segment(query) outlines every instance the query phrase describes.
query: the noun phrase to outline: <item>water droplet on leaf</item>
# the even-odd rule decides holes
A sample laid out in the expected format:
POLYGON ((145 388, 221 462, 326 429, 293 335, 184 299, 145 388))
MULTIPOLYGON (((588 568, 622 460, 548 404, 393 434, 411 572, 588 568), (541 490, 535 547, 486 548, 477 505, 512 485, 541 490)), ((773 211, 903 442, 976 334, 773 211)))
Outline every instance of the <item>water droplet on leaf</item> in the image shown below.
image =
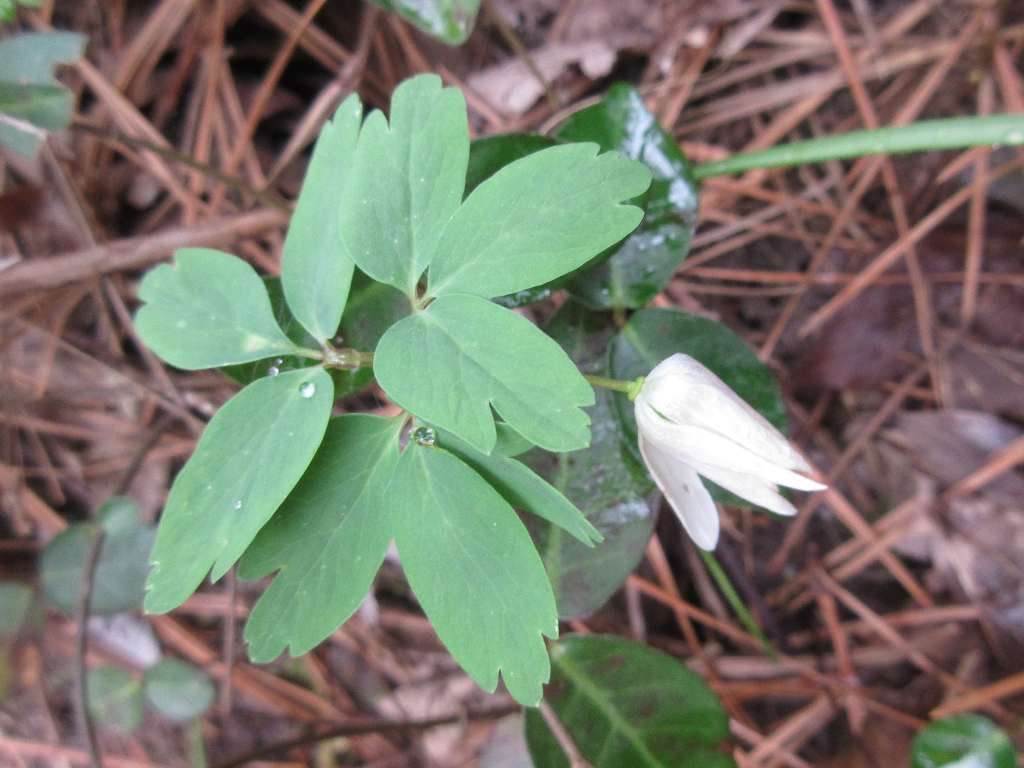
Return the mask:
POLYGON ((299 392, 300 396, 306 399, 312 398, 316 392, 316 385, 312 382, 305 382, 299 386, 299 392))
POLYGON ((412 437, 417 444, 422 446, 431 447, 436 444, 436 433, 434 429, 429 427, 418 427, 413 433, 412 437))
POLYGON ((268 369, 268 376, 273 377, 279 375, 280 371, 277 365, 271 365, 268 369))
POLYGON ((241 499, 237 499, 233 502, 233 506, 232 504, 234 510, 239 510, 242 508, 243 504, 241 499))

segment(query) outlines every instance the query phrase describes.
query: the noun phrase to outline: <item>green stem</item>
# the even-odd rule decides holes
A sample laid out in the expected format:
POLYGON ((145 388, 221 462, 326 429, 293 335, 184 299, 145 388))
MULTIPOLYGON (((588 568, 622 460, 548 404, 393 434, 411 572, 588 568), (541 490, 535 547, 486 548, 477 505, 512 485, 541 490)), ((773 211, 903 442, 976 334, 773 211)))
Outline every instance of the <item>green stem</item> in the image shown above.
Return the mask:
POLYGON ((712 553, 704 550, 699 550, 702 558, 712 577, 730 605, 748 632, 760 642, 767 655, 774 658, 778 655, 765 635, 754 617, 740 597, 728 576, 712 553))
POLYGON ((294 356, 317 360, 324 360, 324 354, 322 350, 316 350, 308 348, 297 347, 291 352, 294 356))
POLYGON ((643 377, 639 377, 634 380, 622 380, 601 376, 589 374, 583 374, 585 379, 592 385, 626 394, 631 401, 635 399, 643 383, 643 377))
POLYGON ((781 145, 762 151, 738 155, 696 166, 693 172, 697 180, 761 169, 774 168, 878 154, 897 154, 922 151, 957 149, 986 145, 1024 145, 1024 114, 999 114, 988 116, 941 119, 916 122, 908 125, 853 132, 781 145))

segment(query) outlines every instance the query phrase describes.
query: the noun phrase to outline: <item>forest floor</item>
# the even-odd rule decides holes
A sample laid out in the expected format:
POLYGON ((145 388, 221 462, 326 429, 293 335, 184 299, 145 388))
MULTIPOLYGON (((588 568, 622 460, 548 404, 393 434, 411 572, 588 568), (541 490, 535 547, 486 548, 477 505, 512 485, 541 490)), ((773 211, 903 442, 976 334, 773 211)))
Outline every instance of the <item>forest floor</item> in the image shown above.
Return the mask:
MULTIPOLYGON (((630 81, 689 158, 698 163, 794 140, 926 118, 1024 111, 1024 7, 1016 3, 920 0, 654 2, 650 0, 491 0, 464 46, 443 46, 391 14, 352 0, 161 0, 55 4, 45 0, 18 16, 22 29, 70 29, 89 37, 85 58, 59 72, 78 98, 73 121, 32 163, 0 154, 0 580, 34 584, 43 547, 70 524, 87 519, 115 493, 133 497, 146 520, 156 520, 175 473, 192 451, 204 423, 237 387, 218 373, 168 369, 138 342, 131 321, 140 274, 184 245, 216 246, 243 256, 264 274, 277 274, 284 230, 319 126, 341 98, 356 90, 368 107, 384 107, 398 81, 429 70, 465 92, 473 135, 544 131, 597 98, 615 81, 630 81)), ((784 659, 761 653, 717 592, 672 517, 665 513, 634 575, 601 610, 565 624, 564 630, 622 635, 668 652, 703 675, 729 712, 734 756, 740 766, 906 766, 910 740, 934 716, 983 712, 1021 742, 1024 708, 1024 178, 1019 169, 992 182, 987 170, 1022 159, 1020 150, 982 149, 847 161, 708 179, 701 189, 700 222, 691 252, 655 303, 718 319, 740 335, 781 380, 794 440, 831 485, 783 524, 757 512, 726 509, 720 558, 784 659)), ((217 702, 190 731, 151 714, 131 737, 99 729, 106 766, 183 765, 201 735, 211 765, 287 740, 370 719, 364 731, 265 754, 262 765, 526 766, 517 714, 396 730, 393 722, 505 706, 509 698, 481 694, 448 656, 412 599, 393 583, 313 653, 261 667, 247 662, 240 627, 259 589, 229 580, 206 587, 172 614, 90 623, 87 652, 79 658, 77 624, 68 614, 40 603, 35 626, 7 643, 0 676, 0 764, 16 766, 84 765, 89 754, 74 715, 78 668, 115 664, 137 672, 153 647, 204 668, 217 684, 217 702)))

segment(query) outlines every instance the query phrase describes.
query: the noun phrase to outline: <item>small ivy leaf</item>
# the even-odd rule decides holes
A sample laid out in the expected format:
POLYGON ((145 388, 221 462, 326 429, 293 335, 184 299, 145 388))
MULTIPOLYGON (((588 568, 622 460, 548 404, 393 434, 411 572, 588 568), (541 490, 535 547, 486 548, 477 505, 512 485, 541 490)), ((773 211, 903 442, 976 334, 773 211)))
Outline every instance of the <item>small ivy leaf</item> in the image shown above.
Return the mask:
POLYGON ((376 378, 391 399, 417 416, 452 433, 487 455, 495 447, 496 435, 491 406, 516 431, 532 443, 559 452, 585 447, 589 442, 589 420, 581 408, 594 402, 593 390, 560 347, 523 316, 472 295, 448 295, 435 300, 427 309, 395 324, 383 336, 375 352, 374 367, 376 378))
POLYGON ((339 229, 338 202, 351 175, 355 150, 362 114, 362 106, 357 95, 353 94, 342 103, 331 121, 325 124, 316 143, 283 247, 282 262, 282 286, 291 312, 320 344, 333 337, 339 325, 349 292, 355 265, 344 246, 339 229))
POLYGON ((153 708, 165 717, 175 722, 188 722, 201 715, 212 705, 215 695, 215 690, 212 682, 206 672, 191 664, 172 658, 165 658, 145 671, 143 678, 143 688, 146 699, 153 708))
POLYGON ((189 248, 176 251, 174 265, 163 264, 148 272, 139 287, 138 296, 144 303, 135 316, 136 329, 142 339, 156 354, 175 367, 193 370, 247 362, 295 352, 296 346, 277 325, 264 284, 253 268, 237 257, 217 250, 201 248, 189 248))
POLYGON ((307 473, 249 547, 239 564, 239 577, 253 580, 278 570, 277 576, 255 605, 246 624, 245 636, 253 662, 270 662, 289 646, 293 657, 309 651, 345 622, 362 602, 384 558, 392 535, 391 512, 393 505, 384 495, 398 461, 399 434, 404 418, 389 419, 360 413, 333 418, 307 473))
MULTIPOLYGON (((365 351, 373 350, 387 328, 410 313, 408 298, 391 286, 371 280, 359 271, 354 272, 351 289, 338 332, 345 346, 365 351)), ((315 359, 291 355, 284 355, 275 359, 222 367, 220 371, 243 386, 263 377, 286 371, 317 366, 321 363, 315 359)), ((276 322, 290 339, 299 347, 309 348, 316 347, 318 343, 291 313, 285 300, 281 280, 270 276, 264 280, 276 322)), ((371 384, 373 379, 372 370, 368 367, 355 370, 331 368, 329 372, 333 382, 335 397, 340 398, 359 392, 371 384)))
POLYGON ((216 413, 207 426, 193 454, 174 481, 160 523, 152 556, 144 607, 148 613, 166 613, 188 599, 212 568, 212 580, 217 580, 235 563, 301 477, 324 436, 333 401, 333 382, 322 368, 291 371, 258 380, 241 390, 216 413))
MULTIPOLYGON (((611 342, 608 353, 611 376, 616 378, 631 379, 646 375, 661 361, 678 352, 690 355, 711 370, 780 431, 785 432, 787 428, 785 405, 775 376, 738 335, 721 323, 674 309, 644 309, 633 314, 628 323, 611 342)), ((626 435, 630 451, 639 459, 635 418, 633 405, 625 395, 617 394, 613 398, 626 435)), ((723 503, 745 507, 752 506, 748 502, 707 482, 713 497, 723 503)))
POLYGON ((633 86, 621 83, 611 87, 599 103, 574 114, 557 129, 556 136, 563 141, 595 141, 605 150, 616 150, 645 164, 652 171, 653 181, 645 195, 635 202, 644 208, 644 220, 637 229, 596 264, 583 270, 568 283, 567 288, 572 295, 592 309, 641 308, 663 289, 687 254, 697 221, 698 189, 689 164, 671 135, 659 125, 656 118, 646 107, 640 94, 633 86))
POLYGON ((107 728, 125 735, 131 735, 142 723, 143 709, 142 685, 130 672, 115 666, 103 666, 88 671, 86 684, 87 694, 87 708, 94 719, 107 728))
POLYGON ((467 464, 497 490, 514 508, 532 513, 565 530, 584 545, 592 547, 603 539, 599 531, 594 528, 579 509, 557 489, 548 483, 519 461, 502 455, 496 450, 490 455, 481 453, 449 433, 442 432, 440 444, 467 464))
POLYGON ((500 672, 510 694, 523 705, 534 706, 541 700, 543 683, 549 678, 550 666, 542 635, 557 637, 558 625, 554 598, 541 561, 525 528, 506 501, 463 462, 443 449, 411 443, 402 455, 389 492, 395 511, 395 540, 408 581, 439 636, 454 658, 479 685, 488 692, 495 690, 500 672))
MULTIPOLYGON (((97 519, 105 534, 99 554, 90 602, 90 612, 95 615, 109 615, 138 609, 142 602, 150 552, 153 546, 155 528, 141 523, 134 501, 124 497, 113 497, 98 510, 97 519)), ((68 615, 72 615, 79 600, 82 575, 86 557, 96 532, 96 523, 82 523, 68 527, 49 542, 41 557, 40 578, 44 594, 51 602, 68 615)))
POLYGON ((0 40, 0 113, 10 120, 0 120, 0 143, 27 157, 34 154, 45 131, 61 130, 69 124, 73 110, 74 98, 72 92, 59 83, 53 76, 54 67, 58 64, 72 62, 80 58, 86 45, 86 39, 83 35, 67 32, 41 32, 19 34, 0 40))
POLYGON ((911 768, 1017 768, 1016 748, 1007 734, 987 718, 974 714, 962 714, 941 719, 930 723, 915 736, 911 746, 911 768))
POLYGON ((377 4, 384 8, 395 12, 423 31, 450 45, 459 45, 467 39, 473 28, 480 4, 480 0, 372 0, 377 4))
POLYGON ((442 87, 442 80, 435 75, 421 75, 400 83, 392 96, 390 125, 381 112, 372 112, 362 127, 350 176, 340 200, 340 232, 352 258, 363 271, 374 279, 397 287, 411 297, 435 249, 439 234, 462 200, 469 147, 465 100, 458 89, 442 87))
MULTIPOLYGON (((721 703, 700 676, 669 655, 615 636, 569 636, 551 646, 552 679, 544 697, 584 759, 595 768, 735 768, 735 761, 721 748, 729 735, 729 719, 721 703)), ((526 712, 525 733, 531 757, 537 768, 561 768, 569 765, 560 746, 538 711, 526 712)))
POLYGON ((428 293, 433 296, 455 293, 470 293, 487 298, 513 293, 545 283, 576 268, 627 235, 641 222, 643 211, 622 202, 642 194, 650 184, 650 171, 642 164, 612 152, 599 155, 597 144, 570 144, 540 150, 506 166, 475 188, 445 227, 430 266, 428 293))

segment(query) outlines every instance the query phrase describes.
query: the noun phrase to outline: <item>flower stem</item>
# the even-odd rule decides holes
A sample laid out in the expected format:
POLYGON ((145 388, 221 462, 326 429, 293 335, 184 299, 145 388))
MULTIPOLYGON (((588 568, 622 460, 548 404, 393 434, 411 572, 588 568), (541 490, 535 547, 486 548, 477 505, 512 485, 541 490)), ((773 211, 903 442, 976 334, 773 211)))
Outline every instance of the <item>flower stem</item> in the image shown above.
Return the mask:
POLYGON ((643 382, 643 377, 639 377, 634 380, 622 380, 601 376, 589 374, 583 374, 585 379, 592 385, 626 394, 631 401, 635 399, 643 382))
POLYGON ((696 166, 693 170, 695 179, 702 180, 710 177, 742 173, 750 170, 781 167, 878 154, 897 154, 931 150, 956 149, 984 145, 1024 145, 1024 114, 1000 114, 996 115, 919 121, 908 125, 859 131, 780 145, 761 151, 738 155, 696 166))
POLYGON ((775 658, 778 654, 765 635, 754 617, 740 597, 728 576, 712 553, 704 550, 699 550, 705 564, 719 588, 747 631, 759 641, 768 656, 775 658))

